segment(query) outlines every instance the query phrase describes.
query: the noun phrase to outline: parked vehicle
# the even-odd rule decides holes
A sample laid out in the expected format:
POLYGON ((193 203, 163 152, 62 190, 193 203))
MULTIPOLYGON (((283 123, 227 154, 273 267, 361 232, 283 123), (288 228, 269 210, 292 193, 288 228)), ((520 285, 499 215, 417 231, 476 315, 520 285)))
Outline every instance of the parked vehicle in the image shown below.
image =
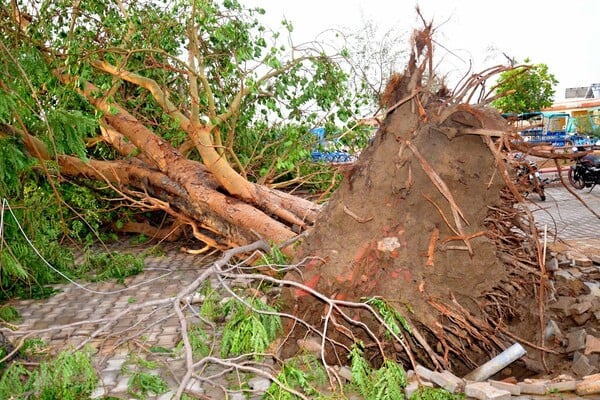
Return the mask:
POLYGON ((563 112, 547 112, 538 111, 514 115, 509 113, 503 115, 517 130, 525 141, 532 144, 548 144, 559 147, 570 146, 574 145, 579 146, 592 144, 588 136, 579 134, 572 129, 572 123, 570 126, 570 114, 563 112))
POLYGON ((512 157, 511 163, 515 171, 517 186, 526 198, 532 192, 537 193, 541 201, 546 201, 545 190, 545 184, 548 182, 542 177, 536 162, 527 158, 521 153, 515 153, 512 157))
POLYGON ((312 160, 317 162, 338 163, 350 163, 356 161, 356 156, 350 153, 338 140, 330 141, 325 138, 325 128, 314 128, 310 132, 318 137, 318 141, 317 145, 311 152, 311 156, 312 160))
POLYGON ((568 177, 569 181, 573 187, 582 190, 584 187, 593 189, 595 185, 600 183, 600 156, 593 153, 582 154, 582 155, 576 159, 576 163, 569 168, 568 177))
MULTIPOLYGON (((600 107, 593 107, 586 110, 582 110, 572 111, 567 128, 568 132, 578 136, 591 138, 592 141, 597 142, 600 138, 600 107)), ((573 142, 573 145, 577 146, 581 144, 573 142)))

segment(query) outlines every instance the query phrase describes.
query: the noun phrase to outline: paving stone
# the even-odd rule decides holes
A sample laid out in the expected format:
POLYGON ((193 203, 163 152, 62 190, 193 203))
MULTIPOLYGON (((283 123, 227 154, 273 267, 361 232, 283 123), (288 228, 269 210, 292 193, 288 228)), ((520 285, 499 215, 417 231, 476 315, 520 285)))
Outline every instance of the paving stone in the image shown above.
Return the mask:
POLYGON ((560 312, 564 315, 570 315, 569 312, 570 307, 574 304, 575 304, 576 300, 574 297, 564 296, 559 296, 556 302, 550 304, 549 307, 552 310, 560 312))
POLYGON ((415 369, 415 373, 421 378, 430 381, 433 373, 434 372, 421 365, 417 365, 415 369))
POLYGON ((120 393, 127 392, 128 390, 128 383, 129 377, 127 376, 120 376, 117 383, 113 389, 112 391, 116 393, 120 393))
POLYGON ((103 371, 120 371, 122 368, 126 360, 126 356, 117 356, 107 360, 104 368, 103 371))
POLYGON ((101 380, 104 386, 115 386, 117 385, 120 372, 119 370, 110 370, 106 371, 106 370, 101 372, 100 377, 101 375, 101 380))
POLYGON ((586 329, 580 329, 574 331, 567 334, 568 346, 565 352, 571 352, 585 348, 585 342, 587 334, 586 329))
POLYGON ((592 374, 596 370, 595 366, 591 364, 587 356, 581 355, 572 363, 572 372, 579 376, 584 376, 592 374))
POLYGON ((586 302, 576 303, 570 306, 569 309, 570 315, 578 314, 582 314, 592 308, 592 303, 589 301, 584 301, 586 302))
POLYGON ((554 382, 550 382, 547 384, 547 388, 548 392, 560 392, 575 391, 578 381, 576 380, 570 380, 566 381, 554 382))
POLYGON ((600 338, 597 338, 591 335, 587 335, 586 338, 584 354, 588 355, 592 353, 600 353, 600 338))
POLYGON ((169 392, 164 393, 156 398, 156 400, 170 400, 174 398, 174 396, 176 393, 172 391, 167 391, 169 392))
POLYGON ((559 265, 558 261, 556 257, 552 257, 546 264, 546 270, 552 272, 556 271, 559 269, 559 265))
POLYGON ((571 317, 574 322, 576 326, 582 326, 586 324, 591 318, 592 317, 592 313, 591 312, 587 312, 579 315, 574 315, 571 317))
POLYGON ((494 387, 501 390, 507 391, 512 395, 520 395, 521 391, 520 392, 520 388, 517 384, 501 381, 500 381, 491 380, 487 382, 494 387))
POLYGON ((464 380, 456 376, 449 371, 445 370, 440 373, 434 371, 431 375, 431 381, 437 385, 452 393, 462 392, 465 384, 464 380))
POLYGON ((524 382, 520 382, 517 384, 519 387, 522 395, 523 394, 527 394, 542 395, 546 393, 547 392, 546 383, 547 382, 538 382, 530 383, 524 382))
POLYGON ((271 385, 271 381, 269 379, 261 377, 256 377, 251 379, 247 382, 249 387, 254 391, 261 393, 263 393, 267 391, 271 385))
POLYGON ((473 382, 471 383, 467 383, 464 390, 466 396, 475 398, 481 400, 510 400, 512 394, 508 391, 499 389, 486 382, 473 382))
POLYGON ((594 374, 596 375, 585 376, 581 382, 579 382, 576 388, 576 393, 583 396, 592 395, 600 393, 600 374, 594 374))

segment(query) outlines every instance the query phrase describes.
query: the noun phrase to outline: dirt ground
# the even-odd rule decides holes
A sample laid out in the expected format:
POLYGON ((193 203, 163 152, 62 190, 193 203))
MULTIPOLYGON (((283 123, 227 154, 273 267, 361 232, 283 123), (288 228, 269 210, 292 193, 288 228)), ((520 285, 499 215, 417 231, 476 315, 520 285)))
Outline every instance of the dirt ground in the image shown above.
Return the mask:
MULTIPOLYGON (((511 237, 489 236, 490 219, 498 218, 489 211, 507 205, 501 194, 504 185, 489 148, 479 135, 466 135, 450 138, 432 124, 419 124, 410 107, 397 109, 386 121, 371 144, 351 170, 302 246, 297 258, 316 255, 323 262, 309 266, 303 273, 303 281, 312 283, 316 289, 335 298, 357 301, 374 295, 386 298, 424 335, 444 365, 459 374, 467 372, 519 338, 526 343, 540 343, 540 303, 536 296, 540 289, 539 269, 530 254, 535 253, 530 244, 511 237), (507 262, 506 247, 510 247, 513 254, 507 262), (447 188, 440 189, 440 179, 447 188)), ((318 307, 296 298, 303 316, 320 315, 318 307)), ((543 361, 538 353, 532 362, 553 363, 549 356, 543 361)), ((479 118, 493 125, 502 123, 486 117, 479 118)), ((444 126, 456 125, 452 117, 443 122, 444 126)), ((426 364, 428 355, 422 353, 419 360, 426 364)), ((455 118, 463 123, 466 117, 459 115, 455 118)), ((477 127, 478 121, 470 121, 477 127)))

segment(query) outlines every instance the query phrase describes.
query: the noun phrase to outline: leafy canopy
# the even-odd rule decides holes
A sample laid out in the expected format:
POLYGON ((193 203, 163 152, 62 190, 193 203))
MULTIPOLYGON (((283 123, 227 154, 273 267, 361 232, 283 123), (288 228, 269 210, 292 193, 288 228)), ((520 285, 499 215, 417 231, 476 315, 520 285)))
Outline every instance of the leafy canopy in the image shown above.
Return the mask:
MULTIPOLYGON (((553 104, 553 97, 555 92, 554 87, 558 82, 554 75, 549 72, 547 64, 536 64, 521 66, 501 73, 497 83, 496 91, 497 95, 508 94, 499 98, 493 102, 493 106, 504 113, 521 113, 533 111, 538 111, 553 104)), ((525 63, 530 61, 526 58, 525 63)))

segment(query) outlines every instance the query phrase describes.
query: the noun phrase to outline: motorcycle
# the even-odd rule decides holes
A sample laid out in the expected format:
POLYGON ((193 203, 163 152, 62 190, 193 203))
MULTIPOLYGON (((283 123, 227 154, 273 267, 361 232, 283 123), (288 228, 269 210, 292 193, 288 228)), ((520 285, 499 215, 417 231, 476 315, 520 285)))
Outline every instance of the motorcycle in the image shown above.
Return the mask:
POLYGON ((589 153, 577 158, 576 163, 569 168, 568 175, 569 183, 575 188, 580 190, 584 188, 584 187, 593 189, 595 185, 600 183, 600 156, 592 153, 589 153))
POLYGON ((528 159, 521 153, 516 153, 512 159, 512 164, 515 170, 516 176, 516 182, 526 198, 532 191, 538 194, 541 201, 545 201, 546 199, 544 188, 547 181, 546 179, 542 179, 537 163, 535 161, 528 159))

